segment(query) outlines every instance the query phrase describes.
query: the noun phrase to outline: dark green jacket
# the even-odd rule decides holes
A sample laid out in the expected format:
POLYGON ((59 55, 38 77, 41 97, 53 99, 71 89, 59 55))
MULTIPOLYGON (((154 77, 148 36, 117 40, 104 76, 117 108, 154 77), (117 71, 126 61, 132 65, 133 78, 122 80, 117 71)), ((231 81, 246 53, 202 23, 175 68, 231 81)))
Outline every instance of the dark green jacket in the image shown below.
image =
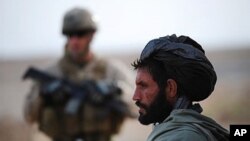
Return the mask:
POLYGON ((166 118, 163 122, 155 126, 148 138, 147 141, 228 141, 229 136, 229 132, 213 120, 191 109, 180 109, 176 110, 173 110, 170 115, 170 116, 166 118))

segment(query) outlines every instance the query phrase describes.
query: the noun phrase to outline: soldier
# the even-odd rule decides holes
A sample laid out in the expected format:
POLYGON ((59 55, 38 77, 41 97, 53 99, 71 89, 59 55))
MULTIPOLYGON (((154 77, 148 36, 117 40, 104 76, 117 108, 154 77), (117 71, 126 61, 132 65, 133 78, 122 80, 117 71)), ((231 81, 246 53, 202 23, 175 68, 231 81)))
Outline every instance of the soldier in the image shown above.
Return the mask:
MULTIPOLYGON (((66 13, 63 19, 62 32, 67 38, 67 41, 65 45, 65 54, 53 67, 48 68, 47 72, 59 78, 65 78, 75 83, 79 83, 83 80, 89 79, 97 81, 102 80, 115 83, 120 87, 124 89, 125 94, 132 90, 132 86, 130 78, 126 71, 125 73, 121 70, 124 66, 118 62, 110 62, 97 58, 91 51, 90 44, 97 30, 97 26, 91 14, 87 10, 79 8, 73 8, 66 13)), ((112 135, 118 133, 121 126, 125 118, 132 115, 128 112, 124 113, 115 112, 115 111, 104 106, 96 106, 90 103, 91 101, 84 103, 81 112, 77 116, 69 118, 64 116, 64 115, 59 109, 63 107, 53 107, 45 106, 45 100, 39 95, 41 85, 36 81, 28 95, 25 106, 25 119, 30 123, 38 123, 40 130, 49 136, 55 141, 72 141, 77 139, 81 139, 85 141, 110 141, 112 135)), ((116 101, 123 101, 122 95, 116 101)), ((125 110, 127 108, 124 104, 125 110)))
POLYGON ((137 69, 136 88, 134 93, 133 100, 136 101, 136 105, 140 108, 139 112, 140 114, 139 119, 140 123, 147 125, 153 123, 156 125, 146 141, 226 141, 229 137, 228 131, 213 120, 201 114, 202 109, 198 103, 193 104, 194 101, 198 102, 207 98, 213 91, 217 79, 216 74, 212 65, 205 55, 205 52, 197 42, 186 36, 177 37, 176 35, 173 35, 151 40, 144 48, 138 61, 133 62, 134 69, 137 69))

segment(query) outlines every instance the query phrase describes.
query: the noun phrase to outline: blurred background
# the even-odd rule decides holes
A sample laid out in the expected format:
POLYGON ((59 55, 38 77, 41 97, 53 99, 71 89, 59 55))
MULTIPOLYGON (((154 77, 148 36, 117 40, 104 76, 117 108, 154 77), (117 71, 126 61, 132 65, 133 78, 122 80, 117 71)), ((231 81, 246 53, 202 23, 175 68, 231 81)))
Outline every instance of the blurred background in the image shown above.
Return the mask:
MULTIPOLYGON (((130 63, 139 57, 140 52, 149 40, 174 33, 178 35, 187 35, 191 37, 201 44, 206 51, 208 57, 214 65, 218 78, 217 84, 214 92, 208 99, 201 103, 204 108, 203 114, 212 117, 228 129, 230 124, 250 124, 250 113, 249 109, 250 103, 250 1, 246 0, 212 0, 208 1, 192 0, 139 0, 135 1, 131 0, 122 1, 114 0, 62 0, 58 1, 54 0, 0 0, 0 65, 0 141, 50 141, 47 137, 41 133, 33 130, 31 126, 27 125, 23 120, 23 110, 24 100, 30 86, 30 82, 21 80, 22 75, 29 66, 36 66, 40 68, 44 68, 54 63, 62 56, 65 39, 61 33, 62 19, 65 12, 73 7, 77 6, 86 8, 94 14, 97 21, 99 29, 92 45, 92 50, 100 56, 122 61, 132 70, 130 63)), ((123 141, 128 140, 135 141, 141 141, 145 140, 153 127, 140 125, 136 120, 130 120, 125 123, 121 133, 114 138, 115 141, 123 141)))

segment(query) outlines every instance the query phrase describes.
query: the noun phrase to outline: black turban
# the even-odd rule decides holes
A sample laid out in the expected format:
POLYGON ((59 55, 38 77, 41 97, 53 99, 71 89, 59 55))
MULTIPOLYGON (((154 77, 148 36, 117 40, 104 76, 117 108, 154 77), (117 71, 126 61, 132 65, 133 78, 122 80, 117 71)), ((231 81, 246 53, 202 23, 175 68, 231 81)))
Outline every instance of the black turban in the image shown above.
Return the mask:
POLYGON ((202 48, 197 42, 190 38, 186 36, 182 36, 178 37, 175 35, 170 35, 172 36, 167 36, 156 39, 151 40, 145 47, 142 52, 140 58, 141 61, 151 58, 163 62, 165 69, 172 72, 174 74, 174 78, 177 82, 178 87, 177 90, 181 89, 183 94, 184 94, 192 101, 200 101, 205 99, 213 92, 216 82, 217 78, 216 74, 212 65, 205 55, 205 51, 202 48))

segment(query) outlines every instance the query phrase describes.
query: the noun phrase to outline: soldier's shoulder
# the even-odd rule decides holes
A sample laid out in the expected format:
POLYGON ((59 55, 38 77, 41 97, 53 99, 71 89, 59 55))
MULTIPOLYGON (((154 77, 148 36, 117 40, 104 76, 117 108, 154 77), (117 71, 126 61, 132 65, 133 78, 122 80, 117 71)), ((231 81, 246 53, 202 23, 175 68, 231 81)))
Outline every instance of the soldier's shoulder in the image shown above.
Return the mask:
POLYGON ((45 68, 44 71, 54 76, 61 77, 62 73, 62 71, 58 61, 57 61, 55 62, 54 62, 45 68))
POLYGON ((109 60, 105 57, 95 56, 93 60, 92 59, 92 63, 94 63, 98 65, 103 65, 103 64, 107 65, 109 62, 109 60))

